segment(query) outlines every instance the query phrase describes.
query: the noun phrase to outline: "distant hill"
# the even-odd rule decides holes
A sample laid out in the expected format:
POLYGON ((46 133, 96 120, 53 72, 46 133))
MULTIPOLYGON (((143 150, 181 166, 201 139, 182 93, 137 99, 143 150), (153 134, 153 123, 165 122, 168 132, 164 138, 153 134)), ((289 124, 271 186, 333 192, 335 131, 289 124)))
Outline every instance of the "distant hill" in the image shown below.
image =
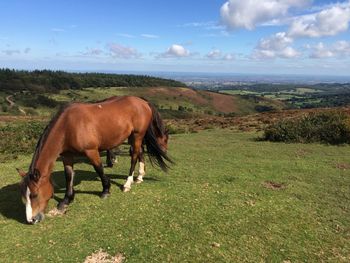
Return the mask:
POLYGON ((152 102, 161 112, 164 118, 188 118, 206 115, 229 116, 239 116, 259 112, 278 110, 285 106, 282 102, 265 98, 247 96, 223 94, 215 92, 194 90, 186 87, 140 87, 136 88, 128 87, 108 87, 104 88, 90 88, 61 90, 55 93, 49 92, 39 94, 29 91, 16 92, 11 96, 11 100, 16 104, 10 106, 5 96, 0 93, 0 114, 5 115, 22 115, 23 111, 30 115, 41 115, 46 116, 57 110, 59 106, 73 101, 86 102, 98 101, 113 96, 119 96, 130 95, 142 97, 152 102))
POLYGON ((184 83, 173 80, 161 78, 142 75, 118 74, 92 73, 70 73, 62 71, 39 70, 31 71, 22 71, 6 69, 0 69, 0 91, 9 92, 23 91, 24 90, 38 93, 49 92, 56 92, 60 90, 75 89, 79 89, 91 87, 155 87, 159 86, 176 87, 182 87, 186 86, 184 83))
POLYGON ((59 106, 73 101, 86 102, 98 101, 113 96, 133 95, 146 98, 154 104, 166 118, 187 118, 205 115, 234 116, 266 111, 277 110, 284 108, 283 103, 266 98, 238 95, 223 94, 216 92, 190 89, 183 83, 177 81, 155 77, 136 75, 127 75, 96 73, 69 73, 61 71, 38 70, 32 71, 19 71, 7 69, 0 69, 0 115, 38 115, 47 116, 57 110, 59 106))

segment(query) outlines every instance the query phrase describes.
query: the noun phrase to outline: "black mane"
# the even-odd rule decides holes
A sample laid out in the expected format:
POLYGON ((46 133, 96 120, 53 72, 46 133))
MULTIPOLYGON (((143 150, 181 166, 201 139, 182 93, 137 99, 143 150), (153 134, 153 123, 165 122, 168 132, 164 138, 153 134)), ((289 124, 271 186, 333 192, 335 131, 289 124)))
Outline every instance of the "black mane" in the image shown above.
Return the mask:
POLYGON ((60 108, 60 109, 53 117, 45 128, 38 141, 36 147, 35 151, 33 155, 32 161, 29 168, 28 174, 32 174, 34 173, 35 165, 39 156, 46 141, 50 132, 57 121, 62 114, 66 109, 66 108, 70 106, 70 104, 68 104, 64 106, 60 108))

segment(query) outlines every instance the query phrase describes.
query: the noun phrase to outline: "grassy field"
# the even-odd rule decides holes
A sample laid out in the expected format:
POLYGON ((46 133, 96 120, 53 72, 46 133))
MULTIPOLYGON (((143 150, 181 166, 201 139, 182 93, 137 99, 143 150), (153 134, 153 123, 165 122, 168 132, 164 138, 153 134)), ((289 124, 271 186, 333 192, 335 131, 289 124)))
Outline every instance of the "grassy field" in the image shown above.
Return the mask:
MULTIPOLYGON (((130 193, 122 193, 118 187, 124 183, 129 167, 129 157, 121 156, 116 167, 104 170, 113 180, 112 194, 108 200, 100 200, 101 184, 91 166, 84 163, 76 163, 76 198, 65 215, 45 219, 42 223, 33 226, 25 224, 25 212, 20 200, 17 183, 19 179, 14 167, 28 168, 31 156, 22 156, 15 160, 0 164, 0 231, 1 235, 0 250, 1 262, 83 262, 86 257, 101 248, 110 254, 123 253, 127 262, 350 262, 350 146, 338 146, 290 144, 281 144, 256 141, 257 133, 236 133, 229 130, 210 130, 197 133, 171 136, 169 151, 176 163, 167 176, 148 165, 147 178, 142 185, 134 185, 130 193)), ((57 162, 53 176, 55 187, 55 198, 60 200, 64 196, 62 164, 57 162)), ((51 199, 49 207, 53 208, 57 202, 51 199)))

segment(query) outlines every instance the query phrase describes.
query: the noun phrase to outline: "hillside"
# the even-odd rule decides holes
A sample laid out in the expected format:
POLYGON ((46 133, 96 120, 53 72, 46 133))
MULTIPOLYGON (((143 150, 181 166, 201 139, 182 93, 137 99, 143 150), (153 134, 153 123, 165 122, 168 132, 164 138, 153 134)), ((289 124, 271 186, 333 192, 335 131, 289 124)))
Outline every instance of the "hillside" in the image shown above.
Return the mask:
POLYGON ((283 108, 283 103, 265 98, 251 97, 247 96, 222 94, 208 91, 199 91, 184 87, 123 87, 93 88, 75 89, 61 90, 55 93, 49 92, 39 94, 29 91, 15 92, 11 98, 15 105, 11 107, 9 103, 6 99, 7 93, 0 93, 0 103, 2 106, 0 109, 0 115, 23 115, 23 111, 28 115, 49 115, 61 105, 74 101, 89 102, 102 100, 111 96, 116 96, 131 95, 143 97, 155 104, 163 114, 165 118, 186 118, 201 115, 224 115, 233 116, 244 115, 262 111, 277 110, 283 108))
POLYGON ((87 73, 72 73, 61 71, 40 70, 30 71, 22 71, 6 69, 0 69, 0 91, 10 93, 21 91, 30 91, 35 93, 52 92, 56 92, 60 90, 75 89, 80 89, 90 87, 147 87, 166 86, 173 87, 186 86, 184 83, 174 80, 155 77, 142 75, 124 74, 87 73))

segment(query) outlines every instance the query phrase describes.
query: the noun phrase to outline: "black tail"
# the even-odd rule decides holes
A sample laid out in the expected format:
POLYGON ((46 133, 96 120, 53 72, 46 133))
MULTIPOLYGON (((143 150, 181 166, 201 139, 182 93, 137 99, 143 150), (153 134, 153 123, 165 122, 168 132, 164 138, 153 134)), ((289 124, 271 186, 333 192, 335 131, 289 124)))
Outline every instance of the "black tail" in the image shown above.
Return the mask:
POLYGON ((148 104, 152 110, 152 120, 147 130, 144 138, 144 142, 146 145, 148 154, 152 165, 155 164, 160 167, 163 171, 167 171, 169 167, 168 162, 172 164, 173 162, 167 155, 165 151, 163 151, 157 140, 157 136, 165 135, 165 130, 164 125, 159 113, 155 107, 150 103, 148 104))

